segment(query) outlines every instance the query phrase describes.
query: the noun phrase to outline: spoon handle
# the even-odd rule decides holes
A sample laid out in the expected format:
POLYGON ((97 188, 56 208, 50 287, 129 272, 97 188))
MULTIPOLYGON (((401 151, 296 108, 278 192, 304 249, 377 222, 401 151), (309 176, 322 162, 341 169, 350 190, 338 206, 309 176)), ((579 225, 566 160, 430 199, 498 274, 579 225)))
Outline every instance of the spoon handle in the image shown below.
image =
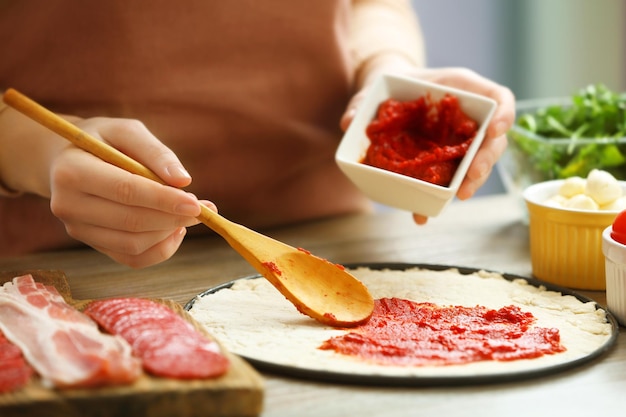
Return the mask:
POLYGON ((164 181, 148 168, 109 145, 97 139, 68 121, 64 119, 15 90, 10 87, 4 94, 3 98, 4 102, 27 116, 73 143, 76 146, 92 154, 109 163, 134 174, 140 175, 158 182, 165 185, 164 181))

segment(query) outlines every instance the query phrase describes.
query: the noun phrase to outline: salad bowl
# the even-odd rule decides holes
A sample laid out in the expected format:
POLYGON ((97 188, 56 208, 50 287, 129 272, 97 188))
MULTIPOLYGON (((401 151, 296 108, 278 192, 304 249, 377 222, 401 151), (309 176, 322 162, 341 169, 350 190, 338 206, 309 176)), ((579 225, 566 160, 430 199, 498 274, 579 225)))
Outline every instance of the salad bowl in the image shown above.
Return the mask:
POLYGON ((584 178, 593 169, 601 169, 609 172, 619 180, 626 180, 626 94, 618 94, 601 85, 589 85, 571 97, 521 101, 517 103, 517 115, 515 123, 508 133, 509 146, 496 166, 505 188, 509 193, 520 195, 524 189, 535 183, 578 176, 584 178))

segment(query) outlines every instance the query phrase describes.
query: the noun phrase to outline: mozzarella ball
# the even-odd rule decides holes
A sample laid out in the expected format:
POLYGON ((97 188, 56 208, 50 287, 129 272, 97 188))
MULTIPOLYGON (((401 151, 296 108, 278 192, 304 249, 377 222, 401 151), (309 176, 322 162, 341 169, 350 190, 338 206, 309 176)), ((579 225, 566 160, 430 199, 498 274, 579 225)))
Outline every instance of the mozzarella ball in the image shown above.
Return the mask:
POLYGON ((559 194, 558 194, 549 198, 545 203, 547 206, 556 207, 564 207, 568 199, 565 197, 559 194))
POLYGON ((584 194, 578 194, 567 200, 564 205, 565 208, 575 209, 582 210, 589 210, 594 211, 599 210, 599 206, 595 200, 589 196, 584 194))
POLYGON ((585 190, 585 194, 591 197, 600 206, 608 204, 622 196, 622 190, 618 181, 609 173, 602 170, 595 169, 588 173, 585 190))
POLYGON ((614 211, 621 211, 619 212, 626 210, 626 196, 622 196, 611 202, 607 204, 600 207, 601 210, 614 211))
POLYGON ((578 194, 585 194, 586 181, 584 178, 578 177, 571 177, 566 179, 565 179, 559 190, 559 194, 566 198, 570 198, 578 194))

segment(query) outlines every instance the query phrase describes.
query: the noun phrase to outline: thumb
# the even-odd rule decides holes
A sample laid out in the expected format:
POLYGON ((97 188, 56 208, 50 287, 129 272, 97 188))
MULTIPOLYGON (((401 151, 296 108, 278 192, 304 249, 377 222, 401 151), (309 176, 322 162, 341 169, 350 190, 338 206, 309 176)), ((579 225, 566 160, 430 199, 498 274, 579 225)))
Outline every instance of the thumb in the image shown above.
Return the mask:
POLYGON ((363 89, 358 92, 351 98, 343 115, 340 121, 340 125, 341 129, 345 132, 349 126, 353 119, 356 114, 358 108, 362 102, 365 98, 366 91, 363 89))

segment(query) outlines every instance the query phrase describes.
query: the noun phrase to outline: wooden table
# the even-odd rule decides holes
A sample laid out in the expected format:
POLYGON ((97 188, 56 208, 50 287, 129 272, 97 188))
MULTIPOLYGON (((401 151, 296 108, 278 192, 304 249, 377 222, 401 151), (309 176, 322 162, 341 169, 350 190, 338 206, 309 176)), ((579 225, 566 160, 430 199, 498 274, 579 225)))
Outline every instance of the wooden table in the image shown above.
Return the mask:
MULTIPOLYGON (((550 376, 515 382, 474 386, 418 388, 376 387, 326 383, 289 378, 266 374, 266 392, 263 416, 325 416, 465 416, 469 415, 518 416, 555 416, 624 415, 626 409, 626 350, 626 329, 621 328, 616 346, 605 356, 589 364, 550 376)), ((525 213, 519 199, 497 194, 451 204, 441 216, 420 227, 413 224, 409 214, 392 210, 382 210, 374 214, 341 217, 265 232, 273 237, 338 263, 401 262, 452 265, 482 268, 527 276, 531 274, 528 246, 528 231, 523 221, 525 213)), ((217 284, 256 273, 219 237, 187 239, 172 260, 147 269, 135 270, 124 267, 89 249, 46 253, 0 261, 0 270, 61 269, 68 276, 74 299, 87 299, 126 295, 168 298, 183 304, 202 291, 217 284)), ((605 292, 580 292, 605 305, 605 292)))

